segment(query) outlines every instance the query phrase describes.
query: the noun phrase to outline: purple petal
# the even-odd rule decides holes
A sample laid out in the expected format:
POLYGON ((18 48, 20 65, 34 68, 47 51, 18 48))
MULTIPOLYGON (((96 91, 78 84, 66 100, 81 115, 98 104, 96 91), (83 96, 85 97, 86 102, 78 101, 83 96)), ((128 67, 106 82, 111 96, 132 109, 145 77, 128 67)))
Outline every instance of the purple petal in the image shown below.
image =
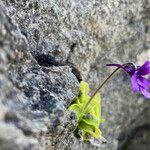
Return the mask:
POLYGON ((141 76, 145 75, 150 74, 150 61, 146 61, 139 69, 137 73, 139 75, 143 75, 141 76))
POLYGON ((141 93, 145 96, 143 97, 150 99, 150 92, 146 91, 145 89, 141 89, 141 93))
POLYGON ((146 61, 141 67, 146 67, 150 65, 150 61, 146 61))
POLYGON ((131 76, 131 81, 132 91, 135 92, 140 91, 140 90, 137 80, 136 75, 132 75, 134 76, 131 76))
POLYGON ((141 76, 139 77, 138 78, 138 84, 143 88, 146 90, 148 90, 148 89, 150 85, 150 81, 147 79, 141 76))

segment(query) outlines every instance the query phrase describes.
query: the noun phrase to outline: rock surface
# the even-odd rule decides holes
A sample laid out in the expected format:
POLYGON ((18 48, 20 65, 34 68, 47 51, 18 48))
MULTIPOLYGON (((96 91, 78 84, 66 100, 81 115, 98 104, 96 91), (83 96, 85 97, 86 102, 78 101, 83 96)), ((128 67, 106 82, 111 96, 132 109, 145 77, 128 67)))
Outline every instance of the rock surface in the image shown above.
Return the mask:
POLYGON ((136 0, 92 0, 94 1, 85 0, 1 0, 0 5, 0 150, 7 150, 11 149, 18 150, 36 150, 67 149, 74 150, 89 149, 93 150, 96 149, 115 150, 119 149, 144 150, 148 150, 149 146, 150 126, 150 101, 144 100, 143 96, 133 94, 130 89, 130 82, 128 76, 120 72, 101 90, 102 106, 102 114, 106 121, 102 126, 103 135, 107 141, 107 145, 103 144, 104 139, 99 139, 98 145, 84 142, 74 136, 73 131, 77 124, 75 115, 66 109, 78 94, 79 88, 79 71, 73 67, 70 63, 78 66, 83 79, 90 83, 92 91, 111 73, 112 69, 105 67, 106 63, 117 63, 134 62, 140 65, 146 60, 150 58, 150 26, 149 22, 150 16, 150 2, 147 0, 140 1, 136 0))

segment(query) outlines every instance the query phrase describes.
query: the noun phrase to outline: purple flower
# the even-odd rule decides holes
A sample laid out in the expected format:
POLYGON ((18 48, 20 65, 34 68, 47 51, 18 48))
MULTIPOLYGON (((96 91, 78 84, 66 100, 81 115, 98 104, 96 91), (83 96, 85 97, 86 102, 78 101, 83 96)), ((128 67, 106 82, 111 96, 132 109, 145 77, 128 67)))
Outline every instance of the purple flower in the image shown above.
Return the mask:
POLYGON ((139 92, 144 95, 145 98, 149 98, 150 100, 150 93, 149 91, 150 81, 147 79, 143 77, 150 74, 150 61, 146 61, 141 67, 137 67, 135 66, 131 63, 123 64, 124 65, 118 64, 107 64, 107 66, 115 66, 121 68, 130 75, 132 90, 134 92, 139 92))

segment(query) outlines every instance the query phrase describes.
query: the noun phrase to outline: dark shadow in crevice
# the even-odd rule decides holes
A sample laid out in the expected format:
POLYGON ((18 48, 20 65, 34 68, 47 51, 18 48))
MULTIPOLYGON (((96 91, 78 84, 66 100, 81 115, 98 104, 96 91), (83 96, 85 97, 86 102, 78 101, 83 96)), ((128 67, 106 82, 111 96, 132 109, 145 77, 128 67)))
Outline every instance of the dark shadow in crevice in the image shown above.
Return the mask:
POLYGON ((72 73, 75 75, 79 82, 83 79, 82 78, 80 71, 78 67, 72 63, 68 62, 57 62, 54 58, 54 57, 47 55, 42 54, 34 56, 35 60, 37 61, 40 66, 50 67, 51 66, 65 66, 65 65, 70 67, 71 69, 72 67, 72 73))
POLYGON ((49 67, 54 65, 55 66, 62 66, 66 64, 62 62, 63 63, 57 62, 55 61, 57 60, 53 59, 55 58, 49 55, 39 54, 41 55, 38 55, 34 56, 34 57, 40 66, 42 66, 49 67))

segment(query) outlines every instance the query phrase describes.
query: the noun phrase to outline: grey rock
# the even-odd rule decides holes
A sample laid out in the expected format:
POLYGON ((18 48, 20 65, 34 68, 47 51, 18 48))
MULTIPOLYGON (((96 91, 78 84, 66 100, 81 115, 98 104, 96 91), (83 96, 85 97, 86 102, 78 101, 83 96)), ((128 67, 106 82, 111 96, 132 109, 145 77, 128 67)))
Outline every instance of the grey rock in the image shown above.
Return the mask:
POLYGON ((64 140, 68 133, 72 132, 76 126, 75 116, 73 120, 71 117, 71 113, 65 108, 71 103, 78 93, 79 87, 79 83, 75 75, 71 72, 71 68, 67 66, 55 67, 53 66, 49 68, 39 66, 35 59, 34 60, 32 56, 29 51, 29 45, 27 40, 25 36, 21 34, 19 27, 12 22, 11 18, 7 15, 5 10, 4 5, 1 5, 0 14, 0 25, 1 41, 2 45, 0 47, 1 57, 0 61, 1 63, 0 86, 0 103, 1 107, 0 116, 0 125, 1 123, 0 132, 0 149, 14 149, 18 150, 33 149, 48 149, 53 144, 61 133, 64 140), (63 133, 64 130, 66 130, 67 134, 63 133))
MULTIPOLYGON (((14 8, 6 6, 6 1, 0 4, 0 29, 1 43, 0 49, 1 55, 0 60, 1 64, 0 85, 0 104, 1 108, 0 115, 0 149, 5 150, 13 149, 16 150, 27 150, 31 149, 35 150, 56 149, 82 149, 82 145, 87 148, 87 144, 81 141, 74 136, 73 132, 77 125, 75 114, 66 109, 78 94, 79 90, 79 83, 71 68, 67 64, 62 62, 61 64, 54 60, 60 57, 58 54, 56 58, 52 55, 48 55, 46 48, 51 46, 44 43, 44 48, 38 52, 38 48, 34 49, 34 45, 22 31, 21 24, 18 25, 19 18, 15 20, 10 12, 15 10, 15 5, 14 8), (7 7, 9 8, 7 14, 6 11, 7 7)), ((58 51, 55 49, 51 49, 49 50, 58 51)), ((39 46, 37 42, 35 46, 39 46)), ((27 31, 27 33, 33 34, 27 31)), ((42 47, 41 43, 40 47, 42 47)))
POLYGON ((149 142, 149 114, 147 110, 150 105, 149 101, 144 100, 143 96, 131 93, 130 86, 130 82, 128 76, 120 72, 101 90, 102 106, 102 114, 106 121, 101 127, 103 134, 107 141, 107 144, 101 143, 106 140, 100 139, 92 143, 87 143, 80 140, 73 135, 73 130, 77 127, 76 117, 66 109, 78 94, 79 88, 78 75, 81 71, 82 78, 90 83, 92 91, 97 87, 112 70, 105 67, 106 63, 117 63, 134 62, 140 65, 147 59, 150 59, 149 52, 150 45, 149 44, 150 39, 149 16, 150 4, 148 0, 139 1, 127 0, 96 0, 94 1, 84 0, 1 0, 0 5, 0 109, 0 148, 7 149, 77 149, 104 149, 113 150, 126 148, 133 149, 137 149, 137 144, 141 148, 146 150, 149 142), (73 65, 69 66, 70 62, 78 66, 80 71, 72 69, 73 65), (143 136, 137 141, 137 136, 141 132, 143 136), (142 145, 143 140, 146 144, 142 145))
POLYGON ((6 124, 4 123, 0 123, 0 131, 1 129, 0 136, 0 147, 1 145, 0 149, 3 150, 11 150, 9 149, 21 150, 36 149, 39 147, 37 146, 36 146, 38 142, 37 140, 30 138, 25 137, 22 132, 22 131, 14 127, 13 126, 13 125, 6 124))
POLYGON ((127 150, 125 149, 129 150, 134 149, 132 150, 138 149, 138 150, 142 149, 144 150, 148 150, 150 146, 149 138, 150 134, 150 120, 148 119, 150 116, 150 108, 147 104, 145 108, 132 122, 134 123, 130 124, 130 128, 126 127, 124 129, 118 138, 120 142, 119 149, 127 150))
MULTIPOLYGON (((23 112, 23 107, 26 105, 24 105, 27 101, 27 99, 20 93, 19 92, 5 76, 1 75, 0 76, 0 103, 1 107, 0 116, 0 149, 4 150, 15 149, 20 150, 31 149, 35 149, 39 146, 37 139, 26 137, 21 129, 18 125, 24 123, 19 120, 19 116, 17 115, 20 115, 21 111, 23 112)), ((26 113, 25 110, 23 115, 26 113)))

